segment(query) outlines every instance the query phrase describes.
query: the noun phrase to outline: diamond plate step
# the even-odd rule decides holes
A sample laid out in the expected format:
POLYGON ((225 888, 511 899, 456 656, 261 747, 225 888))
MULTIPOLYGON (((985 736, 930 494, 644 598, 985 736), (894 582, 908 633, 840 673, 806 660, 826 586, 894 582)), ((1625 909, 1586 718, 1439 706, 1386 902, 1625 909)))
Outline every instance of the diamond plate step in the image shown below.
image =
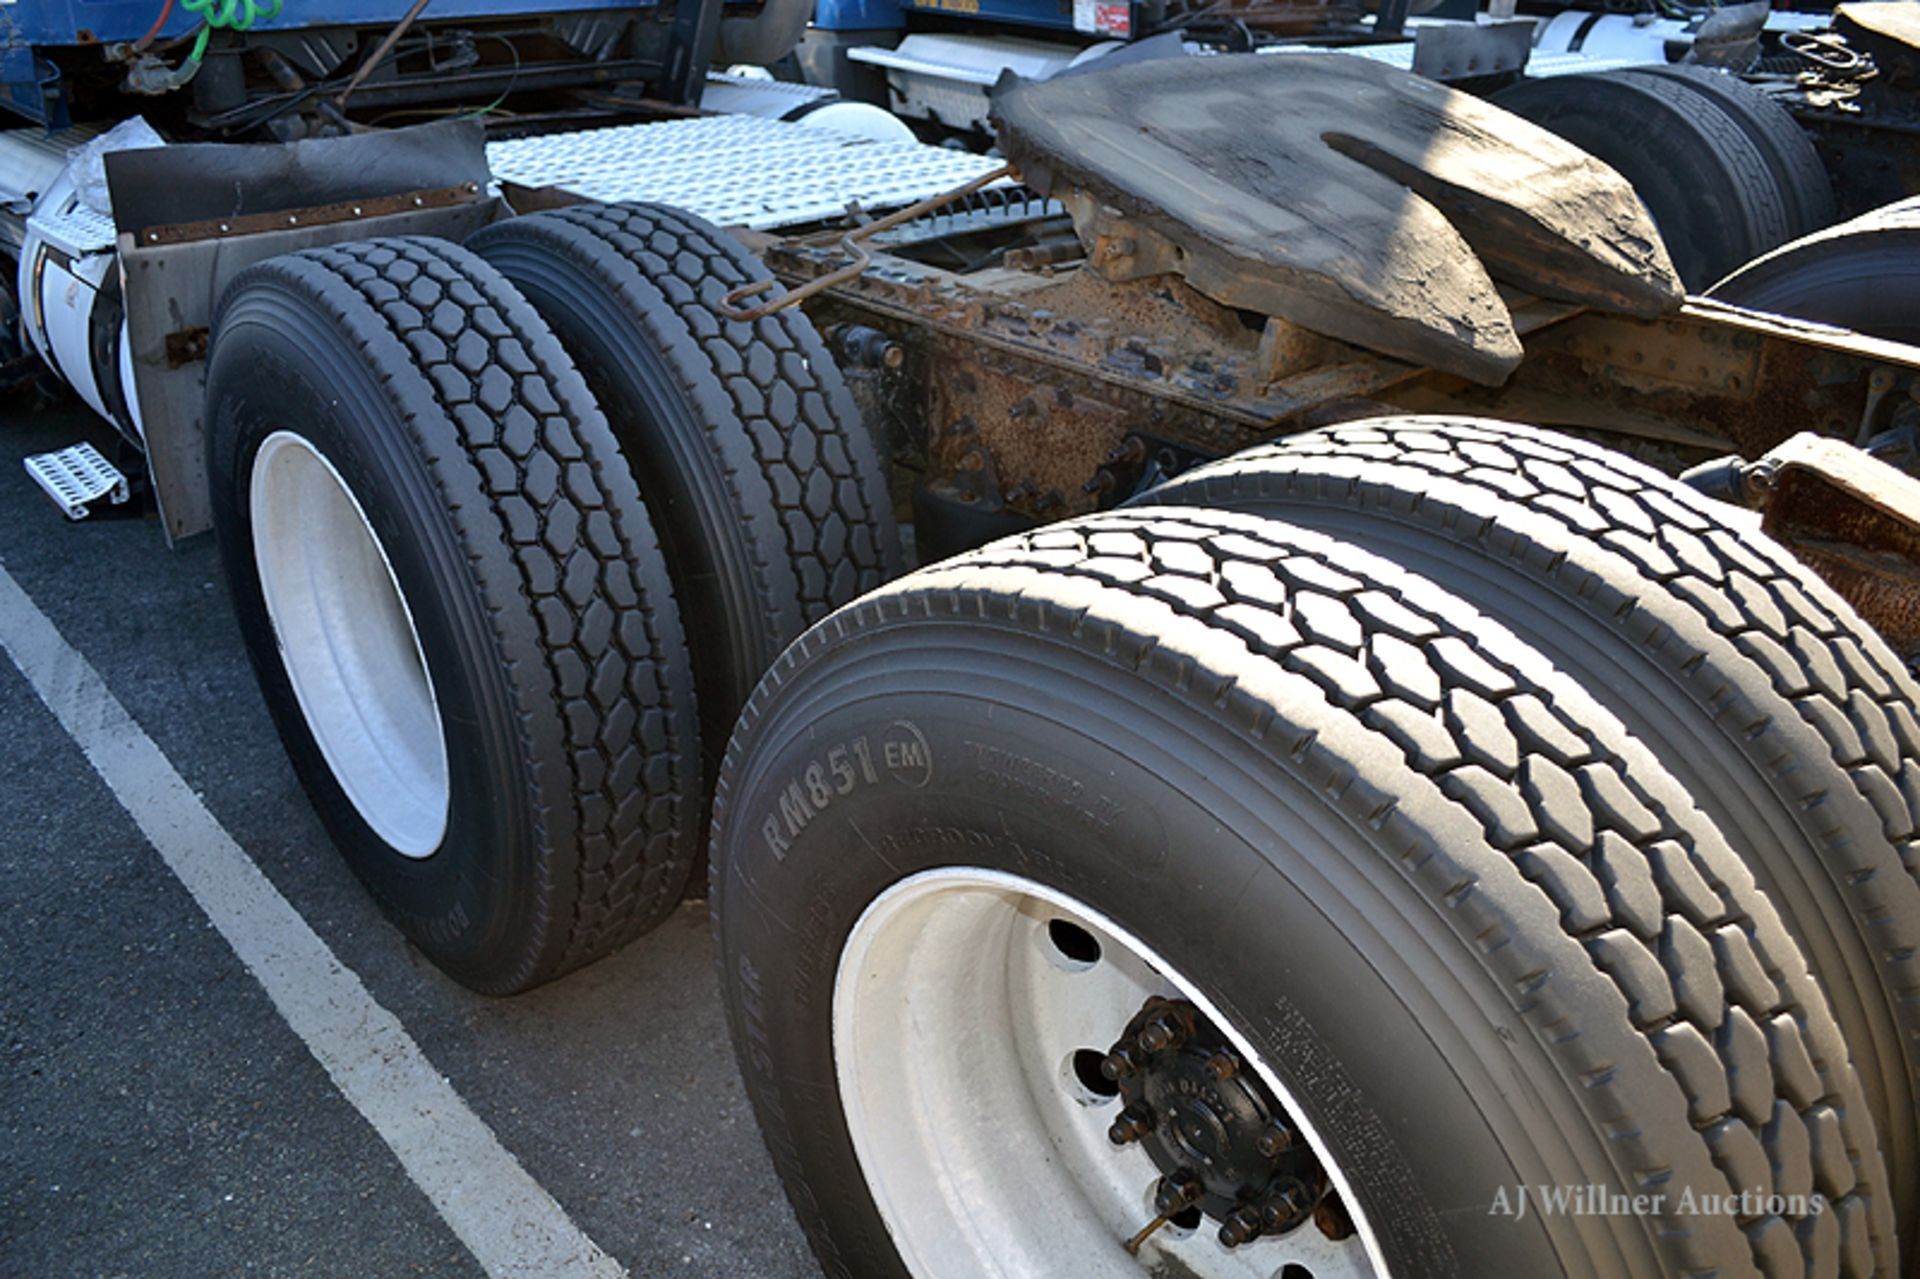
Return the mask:
POLYGON ((874 210, 901 207, 955 187, 1000 166, 996 159, 914 142, 875 142, 804 124, 740 114, 591 129, 490 142, 486 151, 494 178, 530 187, 556 186, 588 200, 645 200, 676 206, 723 225, 737 224, 759 229, 783 228, 843 215, 850 200, 874 210))
POLYGON ((104 497, 114 505, 129 501, 130 489, 127 478, 91 444, 81 443, 59 450, 24 458, 24 467, 46 494, 71 520, 85 519, 90 504, 104 497))

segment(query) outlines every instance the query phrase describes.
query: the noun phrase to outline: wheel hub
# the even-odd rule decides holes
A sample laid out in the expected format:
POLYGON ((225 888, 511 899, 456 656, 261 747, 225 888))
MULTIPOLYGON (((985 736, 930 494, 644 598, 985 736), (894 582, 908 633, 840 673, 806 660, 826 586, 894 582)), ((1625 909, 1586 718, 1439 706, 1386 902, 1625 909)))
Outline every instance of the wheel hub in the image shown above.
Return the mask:
POLYGON ((1115 1146, 1138 1142, 1162 1173, 1152 1197, 1161 1222, 1193 1209, 1219 1224, 1218 1238, 1227 1248, 1294 1230, 1327 1205, 1323 1227, 1332 1238, 1345 1215, 1332 1210, 1329 1182, 1310 1149, 1256 1073, 1247 1069, 1229 1042, 1191 1002, 1149 997, 1101 1062, 1101 1072, 1118 1086, 1123 1109, 1108 1131, 1115 1146))

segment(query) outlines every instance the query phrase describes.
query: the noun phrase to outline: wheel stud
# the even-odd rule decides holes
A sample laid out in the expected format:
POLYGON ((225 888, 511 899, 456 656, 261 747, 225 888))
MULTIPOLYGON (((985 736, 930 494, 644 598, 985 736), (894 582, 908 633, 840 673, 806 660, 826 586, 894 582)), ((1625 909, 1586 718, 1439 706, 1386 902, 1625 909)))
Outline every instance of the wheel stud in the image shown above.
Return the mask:
POLYGON ((1123 1040, 1113 1048, 1101 1062, 1100 1067, 1101 1074, 1110 1081, 1116 1082, 1138 1070, 1144 1064, 1143 1055, 1136 1044, 1129 1040, 1123 1040))
POLYGON ((1177 1169, 1161 1179, 1156 1188, 1154 1203, 1156 1212, 1163 1216, 1171 1216, 1190 1206, 1204 1195, 1204 1186, 1200 1178, 1189 1169, 1177 1169))
POLYGON ((1177 1046, 1187 1038, 1187 1029, 1174 1014, 1167 1012, 1154 1017, 1139 1032, 1138 1039, 1140 1046, 1149 1053, 1157 1053, 1177 1046))
POLYGON ((1115 1145, 1125 1145, 1141 1139, 1153 1130, 1154 1118, 1151 1109, 1143 1105, 1135 1104, 1124 1108, 1109 1129, 1109 1139, 1115 1145))
POLYGON ((1311 1204, 1303 1188, 1296 1183, 1268 1196, 1261 1206, 1260 1218, 1263 1233, 1278 1234, 1290 1230, 1306 1218, 1311 1210, 1311 1204))
POLYGON ((1263 1157, 1273 1159, 1291 1149, 1295 1141, 1294 1132, 1284 1123, 1277 1120, 1270 1123, 1256 1140, 1256 1148, 1263 1157))
POLYGON ((1230 1249, 1252 1241, 1262 1233, 1262 1213, 1251 1205, 1243 1205, 1230 1214, 1220 1228, 1217 1235, 1219 1242, 1230 1249))

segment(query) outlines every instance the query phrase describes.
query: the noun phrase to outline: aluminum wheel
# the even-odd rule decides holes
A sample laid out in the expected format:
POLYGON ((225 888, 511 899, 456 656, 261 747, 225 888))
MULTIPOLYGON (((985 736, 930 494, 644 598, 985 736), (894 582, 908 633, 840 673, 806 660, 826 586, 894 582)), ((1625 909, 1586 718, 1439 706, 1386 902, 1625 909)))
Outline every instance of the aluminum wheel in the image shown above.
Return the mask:
POLYGON ((334 775, 363 820, 394 850, 410 858, 425 858, 441 846, 449 814, 449 779, 443 726, 414 622, 389 561, 360 504, 334 466, 307 439, 283 429, 266 437, 255 456, 250 483, 251 530, 262 591, 283 661, 308 727, 334 775))
MULTIPOLYGON (((1110 1062, 1116 1043, 1138 1052, 1135 1030, 1158 1009, 1178 1008, 1257 1077, 1239 1087, 1263 1089, 1306 1146, 1295 1152, 1323 1172, 1335 1221, 1354 1195, 1278 1077, 1196 987, 1123 929, 1081 903, 1029 880, 983 869, 947 868, 912 875, 873 900, 853 929, 839 959, 833 1010, 834 1056, 849 1133, 877 1206, 908 1268, 918 1276, 1073 1274, 1108 1276, 1169 1273, 1256 1279, 1334 1279, 1387 1274, 1372 1235, 1355 1210, 1338 1242, 1313 1218, 1230 1248, 1218 1236, 1225 1214, 1188 1204, 1140 1241, 1139 1234, 1158 1219, 1154 1192, 1169 1169, 1124 1132, 1122 1089, 1112 1077, 1133 1067, 1110 1062)), ((1184 1143, 1182 1119, 1170 1111, 1145 1118, 1184 1143)))

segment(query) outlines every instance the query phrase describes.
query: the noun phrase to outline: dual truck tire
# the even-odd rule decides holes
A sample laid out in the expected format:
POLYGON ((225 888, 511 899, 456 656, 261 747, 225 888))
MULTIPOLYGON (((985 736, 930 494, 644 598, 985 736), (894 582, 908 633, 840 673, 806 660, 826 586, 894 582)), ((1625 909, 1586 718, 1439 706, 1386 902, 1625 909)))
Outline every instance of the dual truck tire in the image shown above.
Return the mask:
MULTIPOLYGON (((1895 657, 1817 579, 1673 482, 1593 446, 1502 424, 1394 419, 1308 434, 1194 472, 1118 511, 1054 525, 908 576, 819 625, 786 652, 748 704, 721 776, 712 847, 722 978, 743 1073, 793 1204, 829 1273, 983 1275, 1053 1256, 1091 1257, 1076 1273, 1312 1274, 1891 1274, 1914 1217, 1911 932, 1920 922, 1914 877, 1915 690, 1895 657), (1156 1178, 1212 1171, 1223 1143, 1178 1136, 1141 1159, 1133 1137, 1107 1152, 1136 1188, 1076 1157, 1075 1130, 1129 1113, 1089 1091, 1071 1063, 1120 1049, 1141 994, 1189 1001, 1218 1020, 1326 1174, 1316 1185, 1358 1228, 1336 1241, 1312 1221, 1229 1248, 1210 1222, 1150 1235, 1134 1259, 1120 1245, 1150 1217, 1156 1178), (1516 1212, 1517 1190, 1591 1183, 1637 1207, 1516 1212), (1048 943, 1060 926, 1092 936, 1058 960, 1048 943), (836 771, 833 752, 881 767, 836 771)), ((1202 1087, 1209 1119, 1230 1132, 1239 1100, 1202 1087)), ((1183 1048, 1151 1057, 1177 1098, 1183 1048)), ((1176 1098, 1159 1121, 1180 1131, 1194 1109, 1176 1098)))
POLYGON ((563 211, 502 223, 463 248, 426 240, 370 241, 271 260, 240 277, 219 312, 207 386, 218 527, 249 649, 298 772, 352 864, 412 940, 468 985, 502 993, 544 982, 640 933, 673 906, 701 855, 710 761, 741 711, 711 791, 712 902, 727 1009, 750 1095, 795 1209, 829 1273, 859 1275, 1162 1269, 1201 1274, 1892 1274, 1914 1215, 1912 956, 1920 747, 1911 681, 1885 647, 1809 574, 1669 481, 1588 445, 1501 425, 1393 420, 1305 436, 1194 473, 1132 508, 1038 530, 903 578, 879 461, 818 338, 796 312, 744 326, 712 306, 758 266, 685 214, 642 207, 563 211), (1636 1205, 1629 1212, 1521 1210, 1541 1185, 1595 1185, 1636 1205), (1206 1186, 1128 1252, 1176 1177, 1206 1186), (1288 1153, 1251 1159, 1246 1116, 1290 1133, 1288 1153))
POLYGON ((612 950, 659 921, 679 901, 702 854, 708 764, 758 673, 804 627, 899 570, 898 540, 878 459, 823 344, 798 312, 748 325, 721 321, 706 304, 757 267, 713 228, 687 216, 632 207, 537 215, 479 234, 470 250, 430 239, 371 240, 278 258, 243 273, 225 295, 209 365, 207 415, 217 531, 250 654, 296 770, 355 870, 413 942, 460 981, 495 994, 527 989, 612 950))

